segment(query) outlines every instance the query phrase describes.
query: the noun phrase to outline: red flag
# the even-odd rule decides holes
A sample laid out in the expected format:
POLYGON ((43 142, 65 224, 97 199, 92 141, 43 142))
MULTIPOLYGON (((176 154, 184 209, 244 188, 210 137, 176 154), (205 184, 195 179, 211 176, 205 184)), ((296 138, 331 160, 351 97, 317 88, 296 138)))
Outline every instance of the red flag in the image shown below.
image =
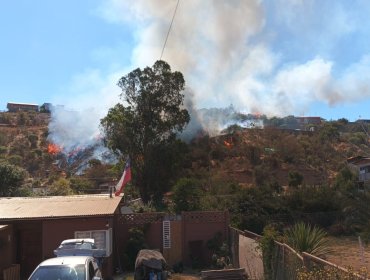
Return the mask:
POLYGON ((130 163, 131 162, 127 161, 124 171, 121 178, 120 179, 115 188, 116 188, 115 196, 119 196, 123 190, 125 185, 131 180, 131 172, 130 163))

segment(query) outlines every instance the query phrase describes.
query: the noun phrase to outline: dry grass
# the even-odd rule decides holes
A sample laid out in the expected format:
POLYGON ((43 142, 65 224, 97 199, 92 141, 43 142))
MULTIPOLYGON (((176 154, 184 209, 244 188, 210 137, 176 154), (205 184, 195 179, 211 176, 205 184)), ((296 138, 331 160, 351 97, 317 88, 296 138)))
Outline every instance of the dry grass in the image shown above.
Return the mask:
POLYGON ((339 238, 331 238, 330 241, 333 252, 327 256, 327 260, 340 266, 345 267, 351 267, 355 270, 358 271, 365 268, 370 272, 370 247, 363 243, 363 250, 361 250, 359 240, 355 237, 341 237, 339 238))
MULTIPOLYGON (((199 277, 195 275, 185 274, 172 274, 170 279, 173 280, 197 280, 201 279, 199 277)), ((129 273, 122 276, 118 276, 113 279, 117 280, 134 280, 134 276, 133 273, 129 273)))

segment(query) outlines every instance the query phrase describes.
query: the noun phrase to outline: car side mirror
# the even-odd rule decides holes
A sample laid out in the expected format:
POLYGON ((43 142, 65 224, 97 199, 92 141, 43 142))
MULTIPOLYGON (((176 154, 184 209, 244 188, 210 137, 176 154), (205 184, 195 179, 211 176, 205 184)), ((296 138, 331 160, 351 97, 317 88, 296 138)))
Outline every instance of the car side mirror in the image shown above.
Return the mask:
POLYGON ((95 276, 91 279, 94 280, 102 280, 102 278, 97 276, 95 276))

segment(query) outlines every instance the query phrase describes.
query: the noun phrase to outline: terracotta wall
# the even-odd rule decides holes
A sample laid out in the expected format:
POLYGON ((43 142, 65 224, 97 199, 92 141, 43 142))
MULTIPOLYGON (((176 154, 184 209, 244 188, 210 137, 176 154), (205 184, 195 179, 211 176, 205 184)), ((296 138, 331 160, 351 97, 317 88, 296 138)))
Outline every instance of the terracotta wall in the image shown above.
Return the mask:
POLYGON ((3 225, 5 226, 0 226, 0 271, 1 275, 4 268, 10 267, 12 263, 13 265, 15 262, 15 256, 14 252, 15 250, 15 246, 13 232, 13 226, 11 225, 3 225))
POLYGON ((229 217, 227 212, 183 212, 181 217, 174 216, 169 217, 162 213, 146 213, 126 214, 118 215, 116 222, 117 235, 116 237, 118 246, 117 249, 120 254, 125 250, 126 243, 129 237, 128 233, 130 228, 137 227, 142 228, 146 234, 146 242, 150 249, 159 249, 163 254, 170 266, 181 261, 186 265, 192 265, 194 260, 194 254, 201 264, 209 264, 211 261, 211 252, 209 252, 206 245, 208 240, 212 239, 217 233, 221 233, 223 239, 227 241, 228 235, 229 217), (171 230, 171 249, 163 249, 163 220, 170 220, 171 230))
MULTIPOLYGON (((54 251, 60 244, 62 240, 69 239, 73 239, 75 231, 106 230, 113 227, 113 217, 86 217, 88 218, 83 218, 63 219, 63 223, 59 220, 47 220, 43 221, 42 229, 43 241, 42 247, 43 249, 42 253, 43 259, 47 259, 55 256, 54 251)), ((107 276, 113 275, 114 271, 113 258, 114 248, 115 244, 113 239, 113 251, 111 256, 105 260, 103 267, 103 274, 107 276)))
POLYGON ((209 211, 211 212, 182 212, 183 242, 183 254, 182 256, 184 264, 189 265, 209 265, 211 262, 212 252, 209 251, 207 247, 207 242, 216 236, 216 234, 220 233, 224 241, 228 240, 228 235, 229 217, 228 212, 209 211))

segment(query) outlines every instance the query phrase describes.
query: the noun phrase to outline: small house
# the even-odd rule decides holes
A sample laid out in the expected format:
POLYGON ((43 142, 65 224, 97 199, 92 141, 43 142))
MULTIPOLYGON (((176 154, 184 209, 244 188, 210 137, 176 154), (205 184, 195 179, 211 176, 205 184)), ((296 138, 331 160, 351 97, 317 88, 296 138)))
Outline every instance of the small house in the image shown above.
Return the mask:
POLYGON ((9 112, 27 111, 39 112, 39 108, 38 104, 20 103, 16 103, 11 102, 7 103, 7 108, 9 112))
POLYGON ((65 196, 41 197, 22 197, 0 198, 0 239, 3 240, 4 246, 0 246, 0 256, 4 254, 7 256, 7 261, 0 261, 0 273, 9 266, 17 263, 20 267, 21 279, 27 278, 30 274, 41 261, 50 258, 55 257, 54 251, 64 239, 79 238, 94 238, 96 244, 99 249, 105 249, 108 254, 103 266, 103 274, 107 277, 112 276, 114 271, 113 257, 114 235, 114 218, 115 214, 119 213, 119 206, 121 201, 121 197, 111 197, 107 194, 103 195, 87 195, 65 196))
POLYGON ((361 183, 365 184, 369 184, 370 182, 370 157, 356 156, 357 157, 352 157, 346 160, 350 168, 358 174, 358 181, 361 183))

